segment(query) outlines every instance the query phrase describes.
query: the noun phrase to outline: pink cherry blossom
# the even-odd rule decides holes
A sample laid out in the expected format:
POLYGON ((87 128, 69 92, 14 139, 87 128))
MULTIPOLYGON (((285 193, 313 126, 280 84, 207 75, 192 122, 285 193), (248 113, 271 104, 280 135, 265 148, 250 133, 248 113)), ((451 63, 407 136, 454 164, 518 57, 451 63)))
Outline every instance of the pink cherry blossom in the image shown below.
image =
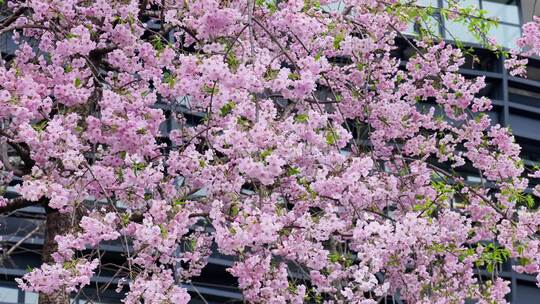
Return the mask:
MULTIPOLYGON (((105 267, 113 267, 121 280, 117 287, 125 303, 188 303, 190 295, 182 285, 201 275, 214 252, 236 258, 227 271, 235 277, 245 300, 251 303, 377 303, 397 295, 408 303, 505 303, 510 283, 497 275, 502 263, 514 259, 516 272, 537 275, 540 265, 539 215, 525 190, 540 172, 527 173, 519 157, 520 149, 509 130, 493 123, 485 112, 492 108, 490 99, 478 96, 486 83, 482 77, 469 79, 458 73, 466 58, 461 50, 445 42, 409 38, 418 51, 404 62, 394 56, 397 40, 409 25, 398 1, 344 0, 342 12, 326 12, 324 7, 334 1, 218 1, 214 0, 120 1, 29 0, 8 2, 9 17, 0 27, 0 32, 12 31, 17 50, 10 62, 0 61, 0 146, 16 157, 1 155, 3 173, 0 188, 4 191, 15 176, 19 198, 0 200, 0 211, 35 205, 44 206, 48 217, 71 220, 52 234, 49 246, 57 246, 41 266, 17 280, 22 289, 49 294, 80 291, 105 267), (122 265, 101 265, 94 249, 113 243, 124 249, 122 265), (470 184, 458 173, 466 170, 479 174, 480 184, 470 184), (478 267, 490 272, 490 280, 479 280, 478 267)), ((505 64, 515 73, 524 72, 524 57, 540 53, 539 18, 524 26, 523 36, 505 64)))

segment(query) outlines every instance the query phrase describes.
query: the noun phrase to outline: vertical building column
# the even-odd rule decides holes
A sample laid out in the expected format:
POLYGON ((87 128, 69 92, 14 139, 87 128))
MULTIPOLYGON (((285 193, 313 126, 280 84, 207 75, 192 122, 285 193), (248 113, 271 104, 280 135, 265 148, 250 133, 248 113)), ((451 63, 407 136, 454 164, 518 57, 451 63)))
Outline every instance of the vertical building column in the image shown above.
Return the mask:
POLYGON ((504 60, 505 62, 504 56, 500 56, 499 62, 501 71, 502 73, 502 92, 503 106, 502 121, 504 126, 507 127, 510 125, 509 106, 509 96, 508 79, 508 75, 507 71, 504 66, 504 60))
MULTIPOLYGON (((517 290, 517 283, 516 272, 512 270, 510 270, 511 280, 511 284, 510 289, 511 287, 510 299, 510 303, 518 303, 517 290)), ((510 261, 511 267, 514 265, 514 261, 510 261)))

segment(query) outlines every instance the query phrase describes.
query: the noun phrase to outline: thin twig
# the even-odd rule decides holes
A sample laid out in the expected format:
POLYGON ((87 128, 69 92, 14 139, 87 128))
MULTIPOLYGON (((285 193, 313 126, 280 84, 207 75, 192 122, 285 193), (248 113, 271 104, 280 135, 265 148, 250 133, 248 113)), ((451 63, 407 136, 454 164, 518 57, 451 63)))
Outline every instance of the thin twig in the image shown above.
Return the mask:
POLYGON ((40 230, 43 226, 45 222, 42 222, 42 223, 38 225, 31 231, 25 236, 21 239, 15 244, 5 253, 0 257, 0 261, 2 261, 8 257, 11 254, 23 243, 28 239, 35 233, 40 230))

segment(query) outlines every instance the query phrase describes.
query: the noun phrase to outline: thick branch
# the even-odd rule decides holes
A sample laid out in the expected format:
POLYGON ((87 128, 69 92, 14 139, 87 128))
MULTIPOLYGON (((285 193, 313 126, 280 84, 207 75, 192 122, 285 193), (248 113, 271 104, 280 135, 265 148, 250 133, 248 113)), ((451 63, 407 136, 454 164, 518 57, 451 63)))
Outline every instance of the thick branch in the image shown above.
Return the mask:
POLYGON ((94 49, 90 51, 89 56, 92 60, 99 60, 105 55, 111 52, 117 48, 117 46, 111 44, 111 45, 106 46, 106 47, 94 49))
POLYGON ((8 171, 9 171, 18 176, 23 176, 24 174, 25 173, 12 165, 9 159, 8 148, 6 143, 2 143, 1 145, 0 143, 0 157, 2 164, 3 162, 4 168, 8 171))
POLYGON ((8 141, 8 144, 15 150, 17 154, 23 161, 25 166, 22 170, 23 175, 24 174, 28 174, 32 169, 35 163, 33 159, 32 159, 28 150, 24 147, 21 144, 10 141, 8 141))
POLYGON ((30 25, 13 25, 6 27, 0 27, 0 35, 14 30, 27 29, 35 29, 50 30, 50 28, 46 26, 33 24, 28 24, 30 25))
POLYGON ((26 7, 21 7, 11 15, 4 19, 1 24, 0 26, 0 30, 1 30, 9 26, 17 20, 20 16, 26 12, 28 8, 26 7))
POLYGON ((42 205, 44 203, 42 199, 38 201, 29 201, 21 197, 19 197, 8 201, 10 202, 6 205, 0 208, 0 214, 3 214, 12 212, 26 207, 42 205))
MULTIPOLYGON (((130 222, 138 223, 142 223, 144 218, 144 215, 140 213, 135 213, 131 215, 129 219, 130 222)), ((193 213, 188 216, 190 218, 202 217, 206 217, 210 215, 207 213, 193 213)))
MULTIPOLYGON (((46 216, 45 237, 42 255, 42 262, 45 264, 50 264, 54 263, 53 255, 58 249, 58 245, 55 240, 56 236, 63 235, 67 233, 72 228, 71 216, 61 213, 57 210, 46 206, 46 216)), ((69 304, 69 293, 64 290, 60 290, 48 294, 40 293, 39 298, 39 304, 69 304)))

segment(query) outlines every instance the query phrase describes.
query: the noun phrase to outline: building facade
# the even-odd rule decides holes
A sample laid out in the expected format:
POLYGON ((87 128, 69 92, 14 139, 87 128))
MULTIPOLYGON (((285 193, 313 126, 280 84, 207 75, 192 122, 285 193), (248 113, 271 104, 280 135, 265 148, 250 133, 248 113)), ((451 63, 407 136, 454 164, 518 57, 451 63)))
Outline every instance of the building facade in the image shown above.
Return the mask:
MULTIPOLYGON (((474 40, 460 24, 455 23, 443 24, 437 14, 433 14, 433 30, 439 35, 448 40, 458 39, 474 47, 474 53, 481 60, 475 61, 470 58, 459 72, 468 77, 484 76, 487 84, 481 94, 490 98, 493 102, 493 108, 489 113, 493 123, 510 127, 516 137, 516 141, 522 146, 522 157, 526 165, 540 165, 540 94, 540 59, 531 59, 528 68, 528 79, 510 76, 504 68, 504 58, 475 45, 474 40)), ((38 294, 18 290, 13 278, 21 276, 30 269, 40 265, 41 255, 40 250, 44 240, 43 228, 44 210, 38 207, 29 207, 7 216, 0 217, 0 304, 38 304, 38 294)), ((225 271, 226 267, 231 265, 234 258, 228 257, 215 253, 199 278, 184 286, 192 293, 193 303, 242 303, 242 297, 232 276, 225 271)), ((534 14, 540 12, 540 4, 536 8, 534 0, 465 0, 467 4, 474 5, 488 12, 487 16, 500 18, 500 25, 490 33, 505 47, 512 48, 521 33, 520 25, 531 20, 534 14)), ((92 284, 73 297, 72 303, 80 304, 93 303, 119 303, 119 296, 114 290, 116 280, 113 273, 104 269, 99 276, 94 278, 92 284)), ((512 262, 508 262, 503 267, 501 275, 511 281, 511 293, 508 298, 514 304, 540 303, 540 290, 536 286, 536 279, 532 276, 518 274, 511 271, 512 262)), ((202 119, 202 114, 189 112, 180 104, 172 105, 163 103, 156 105, 168 113, 183 112, 189 123, 196 124, 202 119)), ((112 243, 99 247, 103 252, 103 261, 112 262, 123 259, 121 253, 123 249, 120 245, 112 243)), ((0 37, 0 51, 6 60, 12 55, 15 47, 10 35, 6 33, 0 37)), ((395 55, 405 62, 415 51, 404 41, 398 41, 395 55)), ((445 7, 446 0, 423 0, 422 4, 436 7, 445 7)), ((469 183, 479 182, 480 178, 473 172, 462 172, 469 183)), ((167 134, 177 126, 172 119, 163 124, 163 134, 167 134)), ((16 193, 8 190, 5 196, 16 196, 16 193)), ((399 298, 389 301, 399 303, 399 298)), ((410 34, 414 34, 414 27, 411 27, 410 34)))

